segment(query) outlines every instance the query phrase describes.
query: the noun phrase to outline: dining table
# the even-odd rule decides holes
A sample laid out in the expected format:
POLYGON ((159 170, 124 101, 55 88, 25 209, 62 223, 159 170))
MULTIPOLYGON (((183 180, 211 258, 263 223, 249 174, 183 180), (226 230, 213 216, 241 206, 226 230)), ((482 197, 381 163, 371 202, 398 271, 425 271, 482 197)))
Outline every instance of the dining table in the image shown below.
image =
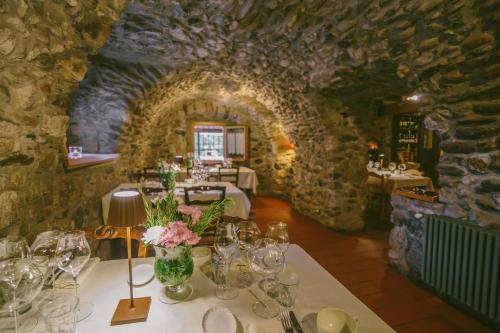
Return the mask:
MULTIPOLYGON (((249 218, 251 206, 250 201, 244 192, 230 182, 199 182, 195 183, 189 182, 176 182, 174 192, 179 201, 184 202, 184 188, 188 187, 205 185, 210 186, 222 186, 226 187, 226 198, 230 198, 232 200, 232 204, 227 207, 224 213, 227 216, 240 218, 245 220, 249 218)), ((104 195, 101 200, 102 208, 102 213, 104 224, 107 224, 109 210, 112 194, 119 191, 127 189, 136 189, 139 185, 144 188, 157 188, 162 189, 163 185, 157 181, 148 181, 141 184, 135 183, 122 183, 110 192, 104 195)), ((211 191, 200 194, 195 194, 197 200, 216 200, 220 194, 211 191)))
POLYGON ((404 187, 424 187, 428 190, 433 190, 434 188, 431 178, 407 172, 400 173, 399 171, 392 172, 388 170, 380 170, 372 168, 367 169, 369 174, 366 184, 370 187, 375 188, 377 191, 382 186, 385 193, 389 194, 393 193, 396 189, 404 187))
MULTIPOLYGON (((244 166, 239 166, 239 177, 237 187, 241 189, 250 190, 253 194, 257 194, 258 180, 255 170, 244 166)), ((177 181, 185 181, 188 177, 188 173, 187 168, 183 167, 180 171, 177 171, 176 178, 177 181)), ((209 167, 209 174, 212 176, 219 176, 219 167, 209 167)), ((221 175, 224 175, 224 173, 230 173, 235 172, 232 170, 221 170, 221 175)))
MULTIPOLYGON (((215 284, 203 270, 197 267, 188 282, 193 288, 193 293, 186 301, 170 305, 162 298, 164 286, 155 279, 145 285, 134 288, 134 297, 152 297, 147 321, 114 326, 110 326, 111 319, 119 300, 129 298, 128 273, 127 259, 117 260, 101 261, 94 265, 91 272, 79 281, 79 294, 82 301, 89 301, 93 303, 93 312, 89 317, 77 323, 76 333, 129 333, 133 332, 178 333, 204 333, 202 325, 203 318, 209 309, 216 307, 223 307, 230 310, 236 319, 237 327, 236 333, 285 333, 279 318, 263 319, 252 312, 252 304, 256 301, 254 297, 263 298, 267 297, 258 287, 256 282, 251 287, 255 297, 245 288, 240 289, 237 297, 231 300, 222 300, 215 297, 215 284)), ((318 311, 326 307, 333 307, 341 309, 355 318, 358 323, 358 333, 394 333, 396 332, 363 303, 298 245, 292 243, 286 253, 287 269, 292 269, 301 277, 296 302, 289 310, 293 310, 304 329, 304 333, 314 333, 310 328, 311 320, 318 311)), ((154 257, 133 259, 134 267, 141 264, 153 264, 154 257)), ((33 332, 38 333, 47 332, 41 319, 33 332)))

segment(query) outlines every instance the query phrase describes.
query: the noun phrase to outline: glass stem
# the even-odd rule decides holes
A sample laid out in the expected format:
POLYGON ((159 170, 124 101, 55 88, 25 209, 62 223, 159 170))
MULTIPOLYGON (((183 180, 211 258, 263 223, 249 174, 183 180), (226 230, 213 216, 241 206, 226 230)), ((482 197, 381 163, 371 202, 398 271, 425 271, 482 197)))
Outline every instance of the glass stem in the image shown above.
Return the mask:
POLYGON ((55 283, 56 285, 55 276, 55 259, 54 262, 52 265, 52 284, 51 299, 54 299, 55 295, 55 283))
POLYGON ((74 287, 75 293, 75 297, 76 297, 75 301, 77 302, 76 309, 73 320, 74 320, 73 327, 76 327, 76 323, 78 318, 79 301, 78 296, 78 291, 77 276, 73 275, 73 279, 75 288, 74 287))
POLYGON ((13 312, 14 318, 14 322, 15 332, 17 333, 19 332, 18 319, 17 314, 16 297, 16 293, 17 292, 13 291, 13 304, 14 308, 13 312))
POLYGON ((75 296, 78 300, 78 290, 77 277, 75 276, 73 276, 74 286, 75 294, 75 296))
POLYGON ((230 289, 229 288, 229 282, 228 284, 229 278, 229 274, 231 261, 229 260, 230 261, 225 261, 224 267, 223 278, 223 286, 224 290, 230 289))

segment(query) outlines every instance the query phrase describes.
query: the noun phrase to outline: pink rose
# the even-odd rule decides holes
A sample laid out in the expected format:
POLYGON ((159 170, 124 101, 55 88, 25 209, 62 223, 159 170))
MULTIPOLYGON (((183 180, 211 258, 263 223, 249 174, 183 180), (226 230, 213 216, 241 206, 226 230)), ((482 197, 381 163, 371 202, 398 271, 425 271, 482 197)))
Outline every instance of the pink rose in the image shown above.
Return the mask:
POLYGON ((183 204, 178 206, 178 212, 185 214, 190 216, 192 221, 192 225, 196 225, 201 217, 202 213, 201 210, 196 207, 192 207, 183 204))
POLYGON ((160 243, 164 246, 170 248, 174 247, 184 242, 190 245, 194 245, 198 243, 201 238, 195 233, 190 230, 184 222, 180 221, 174 221, 169 224, 165 229, 161 235, 160 243))

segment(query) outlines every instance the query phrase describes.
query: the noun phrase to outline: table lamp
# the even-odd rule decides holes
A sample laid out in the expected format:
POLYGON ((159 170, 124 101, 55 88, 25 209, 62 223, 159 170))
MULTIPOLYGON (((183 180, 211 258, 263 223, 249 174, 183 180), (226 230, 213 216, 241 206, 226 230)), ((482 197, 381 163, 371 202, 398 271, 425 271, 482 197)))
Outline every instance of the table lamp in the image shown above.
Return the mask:
POLYGON ((132 267, 131 258, 131 238, 130 234, 132 226, 143 224, 146 220, 146 214, 144 204, 141 196, 138 191, 131 190, 114 192, 111 198, 108 220, 108 224, 114 226, 126 227, 127 235, 126 239, 127 243, 128 268, 129 274, 130 299, 120 299, 111 321, 111 326, 132 323, 146 321, 148 316, 151 301, 151 297, 133 298, 133 291, 132 267))

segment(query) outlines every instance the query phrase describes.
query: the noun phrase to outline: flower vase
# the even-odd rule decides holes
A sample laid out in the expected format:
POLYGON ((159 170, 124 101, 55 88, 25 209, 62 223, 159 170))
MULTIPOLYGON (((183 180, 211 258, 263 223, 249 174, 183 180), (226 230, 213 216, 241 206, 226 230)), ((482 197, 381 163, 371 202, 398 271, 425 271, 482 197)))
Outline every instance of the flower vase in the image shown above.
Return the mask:
POLYGON ((162 172, 160 174, 161 182, 165 189, 170 192, 174 190, 175 188, 176 176, 176 172, 173 170, 168 170, 170 171, 162 172))
POLYGON ((193 273, 194 265, 191 250, 191 246, 183 245, 179 245, 172 248, 161 247, 159 246, 154 246, 155 250, 155 256, 154 271, 156 279, 165 286, 165 295, 169 300, 166 302, 173 303, 180 302, 185 300, 192 294, 193 288, 185 282, 190 278, 193 273))

